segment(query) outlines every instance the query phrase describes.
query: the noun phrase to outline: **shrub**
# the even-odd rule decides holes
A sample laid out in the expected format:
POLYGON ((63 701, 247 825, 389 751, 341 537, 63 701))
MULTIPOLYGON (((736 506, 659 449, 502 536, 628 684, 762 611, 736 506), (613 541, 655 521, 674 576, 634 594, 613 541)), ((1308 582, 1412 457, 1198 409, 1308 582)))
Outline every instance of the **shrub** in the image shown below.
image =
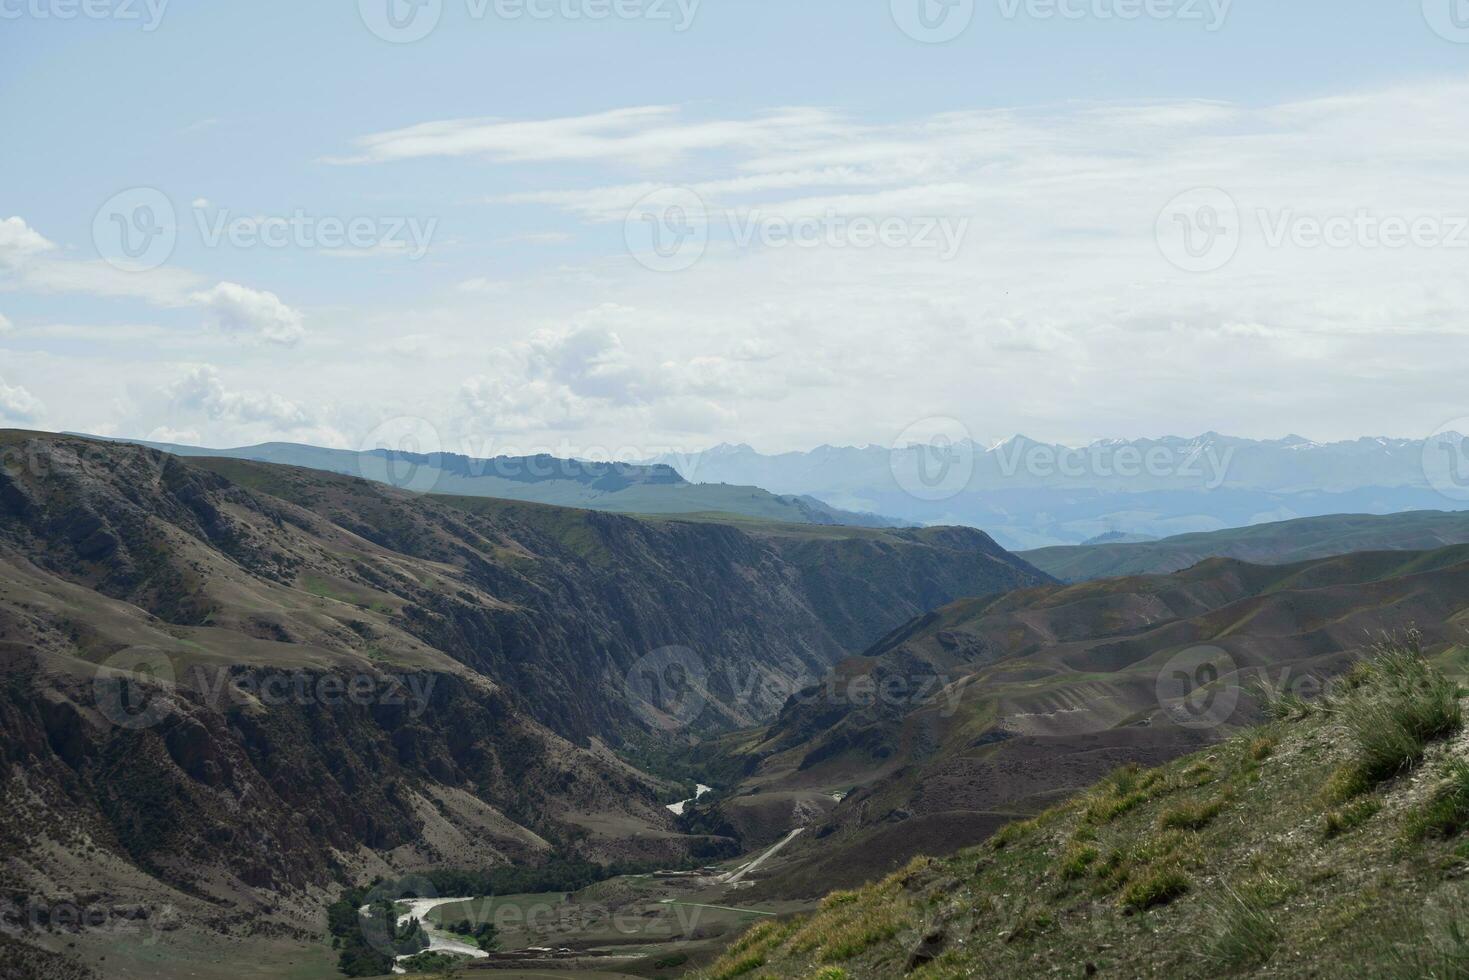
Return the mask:
POLYGON ((1450 761, 1445 781, 1437 789, 1426 805, 1408 818, 1408 831, 1410 838, 1419 839, 1432 835, 1447 837, 1455 835, 1469 827, 1469 761, 1457 758, 1450 761))
POLYGON ((1189 890, 1190 880, 1177 868, 1165 867, 1151 870, 1146 876, 1132 880, 1123 891, 1120 901, 1124 907, 1139 911, 1169 903, 1189 890))
POLYGON ((1271 957, 1281 941, 1281 932, 1261 900, 1252 894, 1238 892, 1226 885, 1222 897, 1208 905, 1209 916, 1212 921, 1213 941, 1203 953, 1204 957, 1226 971, 1231 972, 1262 965, 1271 957))

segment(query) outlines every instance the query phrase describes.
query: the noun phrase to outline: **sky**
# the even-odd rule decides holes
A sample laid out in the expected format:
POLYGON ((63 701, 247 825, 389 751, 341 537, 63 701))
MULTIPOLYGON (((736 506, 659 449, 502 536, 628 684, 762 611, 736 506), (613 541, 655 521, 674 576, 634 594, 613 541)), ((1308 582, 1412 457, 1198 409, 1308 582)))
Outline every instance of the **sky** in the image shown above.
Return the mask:
POLYGON ((893 444, 935 425, 991 443, 1016 433, 1065 443, 1216 431, 1261 438, 1426 437, 1469 414, 1463 382, 1469 339, 1469 0, 347 0, 186 3, 181 0, 0 0, 0 424, 230 447, 273 439, 354 448, 409 431, 427 448, 628 458, 736 442, 778 452, 831 444, 893 444))

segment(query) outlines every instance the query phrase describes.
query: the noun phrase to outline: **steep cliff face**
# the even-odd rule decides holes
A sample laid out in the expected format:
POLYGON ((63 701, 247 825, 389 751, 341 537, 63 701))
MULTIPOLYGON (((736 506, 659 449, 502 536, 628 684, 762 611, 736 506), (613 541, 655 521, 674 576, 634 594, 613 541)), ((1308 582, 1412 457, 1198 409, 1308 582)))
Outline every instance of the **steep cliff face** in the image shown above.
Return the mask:
POLYGON ((318 645, 418 664, 446 658, 502 683, 534 717, 572 739, 613 738, 649 719, 626 682, 666 649, 703 685, 697 693, 705 710, 679 721, 705 728, 760 720, 775 712, 788 694, 908 618, 960 596, 993 593, 1046 580, 975 530, 898 531, 637 519, 592 512, 459 498, 417 498, 350 478, 239 461, 181 460, 137 447, 33 438, 19 440, 23 465, 0 477, 6 519, 0 540, 54 574, 139 607, 173 625, 216 628, 293 645, 318 645))
POLYGON ((163 893, 202 921, 268 908, 296 929, 328 881, 439 865, 482 866, 567 852, 596 860, 674 860, 708 843, 680 834, 659 801, 660 782, 622 762, 611 750, 626 740, 674 740, 770 718, 792 692, 908 617, 962 594, 991 593, 1043 580, 976 531, 888 530, 643 519, 489 500, 416 497, 342 476, 232 460, 183 460, 138 447, 21 433, 0 433, 0 713, 4 774, 6 887, 13 895, 87 887, 111 895, 163 893))

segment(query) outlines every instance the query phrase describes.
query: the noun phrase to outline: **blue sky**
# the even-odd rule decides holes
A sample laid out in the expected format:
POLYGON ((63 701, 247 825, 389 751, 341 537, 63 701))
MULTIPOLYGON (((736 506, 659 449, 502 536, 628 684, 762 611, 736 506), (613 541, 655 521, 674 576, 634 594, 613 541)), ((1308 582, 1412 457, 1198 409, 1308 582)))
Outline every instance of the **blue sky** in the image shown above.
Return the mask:
POLYGON ((778 450, 832 442, 887 442, 925 417, 957 418, 981 441, 1019 432, 1068 441, 1219 429, 1247 435, 1426 435, 1469 408, 1454 403, 1466 299, 1456 219, 1469 210, 1465 167, 1469 46, 1431 28, 1461 0, 1258 3, 1155 0, 1164 16, 1109 19, 1119 0, 1069 0, 1076 17, 1045 17, 1045 1, 978 0, 970 26, 948 44, 924 44, 899 30, 889 2, 704 0, 685 31, 658 15, 574 21, 552 8, 585 11, 588 0, 555 0, 548 18, 471 17, 469 0, 444 0, 436 29, 412 44, 374 37, 357 2, 166 3, 158 20, 142 0, 110 17, 57 19, 68 0, 0 0, 0 321, 0 422, 226 444, 274 437, 354 446, 386 418, 426 418, 450 448, 689 449, 726 439, 778 450), (424 250, 211 244, 199 223, 302 213, 309 221, 370 219, 380 238, 400 221, 429 231, 424 250), (176 210, 178 239, 162 267, 124 273, 99 262, 93 227, 100 207, 128 188, 156 188, 176 210), (1156 239, 1159 212, 1196 188, 1223 188, 1242 216, 1240 247, 1220 268, 1180 269, 1156 239), (639 261, 624 216, 647 192, 693 187, 710 244, 692 268, 658 272, 639 261), (1359 229, 1395 219, 1434 223, 1422 244, 1375 249, 1359 229), (1351 243, 1322 248, 1296 235, 1299 218, 1354 221, 1351 243), (902 221, 898 247, 850 247, 851 219, 902 221), (913 245, 934 222, 955 236, 954 252, 913 245), (813 247, 790 247, 782 236, 805 221, 819 227, 813 247))

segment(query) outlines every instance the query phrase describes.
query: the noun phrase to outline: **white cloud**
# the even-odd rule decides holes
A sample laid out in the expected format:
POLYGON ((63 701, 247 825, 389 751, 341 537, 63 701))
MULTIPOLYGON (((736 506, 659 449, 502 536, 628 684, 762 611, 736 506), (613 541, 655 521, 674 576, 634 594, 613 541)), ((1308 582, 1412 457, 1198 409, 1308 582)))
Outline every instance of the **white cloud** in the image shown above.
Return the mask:
POLYGON ((220 377, 218 369, 211 365, 200 365, 192 369, 186 376, 172 384, 167 391, 172 408, 188 413, 199 413, 211 420, 244 423, 266 423, 279 430, 299 430, 313 426, 314 422, 303 409, 293 402, 274 392, 248 392, 227 390, 220 377))
POLYGON ((13 331, 14 326, 11 320, 3 314, 0 314, 0 335, 2 335, 13 331))
POLYGON ((13 216, 0 221, 0 268, 15 268, 38 256, 55 249, 55 245, 31 228, 23 218, 13 216))
POLYGON ((620 109, 591 115, 544 120, 458 119, 435 121, 357 138, 358 155, 329 158, 327 162, 342 164, 376 163, 435 157, 478 157, 499 162, 606 161, 636 164, 654 160, 664 163, 690 153, 735 148, 789 147, 851 130, 851 125, 826 110, 811 108, 778 109, 749 120, 680 121, 680 110, 673 106, 648 106, 620 109))
POLYGON ((229 335, 242 336, 288 346, 297 343, 304 335, 302 315, 282 302, 274 293, 251 289, 232 282, 221 282, 212 289, 192 294, 191 299, 204 307, 207 325, 229 335))
POLYGON ((457 289, 461 292, 470 294, 489 295, 503 293, 509 289, 510 284, 506 282, 493 280, 483 277, 476 277, 459 282, 457 289))
POLYGON ((4 378, 0 378, 0 421, 27 424, 35 423, 45 414, 46 409, 42 402, 21 385, 12 386, 6 383, 4 378))

